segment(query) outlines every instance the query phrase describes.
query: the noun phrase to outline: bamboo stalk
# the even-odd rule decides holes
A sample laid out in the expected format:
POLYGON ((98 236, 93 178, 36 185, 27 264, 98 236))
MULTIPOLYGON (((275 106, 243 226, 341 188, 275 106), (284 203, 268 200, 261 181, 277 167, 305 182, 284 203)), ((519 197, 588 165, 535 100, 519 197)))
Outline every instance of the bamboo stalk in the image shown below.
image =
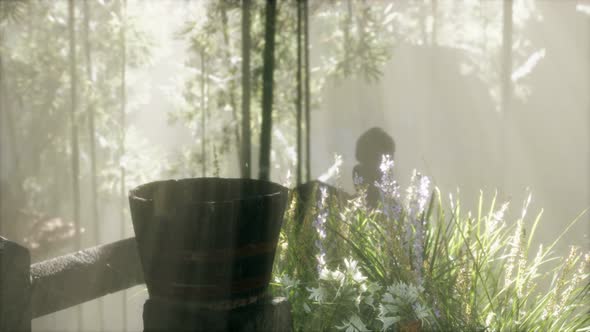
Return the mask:
POLYGON ((501 107, 503 120, 502 127, 501 148, 503 159, 502 176, 502 185, 506 194, 508 187, 509 179, 507 175, 510 165, 510 158, 508 148, 508 139, 510 124, 510 108, 512 97, 512 84, 511 80, 512 66, 512 44, 513 40, 512 36, 513 30, 513 0, 504 0, 503 5, 503 45, 502 52, 501 103, 501 107))
POLYGON ((302 85, 302 18, 303 4, 302 0, 297 0, 297 26, 296 30, 297 44, 297 86, 296 109, 296 141, 297 154, 296 177, 296 182, 297 186, 302 185, 302 169, 301 165, 302 157, 302 85))
POLYGON ((273 89, 274 59, 275 33, 276 9, 276 0, 267 0, 266 6, 265 41, 263 60, 263 76, 262 117, 259 171, 259 179, 268 181, 270 178, 270 158, 271 148, 273 89))
POLYGON ((201 49, 201 145, 202 167, 202 177, 206 177, 206 160, 207 162, 206 153, 206 108, 207 110, 206 81, 205 56, 205 51, 201 49))
POLYGON ((242 177, 247 178, 251 178, 251 145, 250 114, 250 62, 250 49, 251 45, 250 28, 250 0, 242 0, 242 149, 242 165, 242 177))
MULTIPOLYGON (((0 131, 3 127, 4 118, 3 116, 6 112, 4 88, 4 72, 3 57, 3 53, 1 52, 2 48, 3 40, 3 30, 0 30, 0 131)), ((3 218, 0 218, 0 234, 3 234, 3 218)), ((0 200, 0 212, 2 209, 2 200, 0 200)), ((0 138, 1 140, 1 135, 0 138)))
MULTIPOLYGON (((100 244, 100 234, 98 205, 97 196, 97 167, 96 146, 95 135, 96 137, 95 120, 95 111, 93 103, 91 99, 93 84, 91 48, 91 44, 89 38, 89 28, 90 16, 88 0, 84 0, 83 4, 84 22, 84 35, 85 45, 86 67, 87 79, 91 86, 90 91, 87 97, 87 105, 90 159, 91 175, 91 188, 90 197, 91 211, 90 222, 93 228, 94 245, 100 244)), ((98 325, 100 331, 104 330, 104 301, 102 298, 97 301, 98 311, 98 325)))
MULTIPOLYGON (((229 32, 227 10, 227 4, 223 3, 221 5, 221 18, 223 39, 225 44, 225 50, 224 54, 228 71, 230 77, 228 90, 229 102, 232 109, 232 115, 234 122, 234 134, 236 142, 236 152, 239 165, 243 164, 243 158, 241 148, 240 126, 238 118, 237 107, 235 92, 236 88, 234 79, 236 72, 231 62, 231 52, 230 50, 231 46, 229 36, 229 32)), ((244 178, 244 173, 240 175, 244 178)))
POLYGON ((306 182, 311 181, 311 149, 310 144, 311 136, 310 99, 310 72, 309 49, 310 46, 309 41, 309 15, 308 0, 303 0, 304 33, 304 57, 305 79, 305 119, 306 141, 306 182))
MULTIPOLYGON (((13 164, 13 174, 19 183, 21 178, 21 166, 19 150, 17 148, 17 135, 15 127, 15 121, 13 117, 13 113, 12 107, 9 106, 6 99, 7 96, 6 91, 6 80, 4 68, 4 56, 0 51, 0 114, 0 130, 2 130, 2 122, 6 120, 7 137, 9 144, 13 164), (3 114, 6 118, 2 117, 3 114)), ((4 31, 0 31, 0 50, 4 40, 4 31)), ((0 220, 0 234, 2 234, 2 220, 0 220)))
MULTIPOLYGON (((120 196, 121 200, 120 215, 120 237, 123 238, 126 236, 125 207, 127 204, 127 197, 125 189, 126 173, 124 162, 122 162, 125 155, 126 117, 126 105, 127 101, 126 86, 126 60, 127 55, 126 44, 126 18, 127 0, 121 0, 121 13, 121 27, 120 31, 121 50, 122 56, 120 69, 121 73, 120 100, 121 101, 120 120, 121 131, 120 136, 120 158, 121 156, 120 175, 121 180, 120 185, 120 196)), ((123 290, 122 295, 122 319, 123 331, 128 331, 127 292, 123 290)))
MULTIPOLYGON (((77 87, 78 81, 77 73, 76 44, 75 19, 75 9, 73 0, 68 0, 68 19, 69 41, 70 75, 70 90, 71 96, 70 115, 72 162, 73 210, 73 219, 76 231, 76 249, 81 250, 80 199, 79 170, 79 153, 78 130, 76 115, 78 98, 77 93, 77 87)), ((82 307, 78 305, 77 310, 77 320, 78 330, 82 331, 84 326, 82 307)))

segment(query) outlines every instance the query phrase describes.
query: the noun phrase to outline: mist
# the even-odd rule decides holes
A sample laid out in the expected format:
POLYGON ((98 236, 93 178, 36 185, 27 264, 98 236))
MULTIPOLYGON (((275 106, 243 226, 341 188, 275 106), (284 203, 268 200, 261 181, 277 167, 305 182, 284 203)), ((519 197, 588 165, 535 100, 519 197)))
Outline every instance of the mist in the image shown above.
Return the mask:
MULTIPOLYGON (((459 197, 462 212, 477 215, 479 201, 511 202, 506 219, 511 224, 520 216, 530 194, 531 200, 525 220, 530 225, 542 211, 541 221, 531 249, 552 242, 574 219, 579 218, 552 251, 558 256, 567 256, 572 245, 590 251, 590 119, 590 4, 586 1, 515 0, 511 1, 309 1, 309 90, 309 118, 298 119, 298 104, 306 108, 297 84, 296 1, 278 1, 275 37, 274 72, 268 180, 290 188, 318 179, 348 194, 354 194, 353 169, 360 161, 354 156, 358 138, 372 127, 380 127, 395 140, 394 175, 402 189, 410 186, 413 169, 429 178, 447 209, 459 197), (504 15, 509 5, 513 17, 508 21, 504 15), (303 131, 298 141, 297 126, 303 131)), ((252 1, 250 103, 249 176, 244 176, 242 51, 241 1, 151 0, 74 0, 74 23, 68 21, 69 1, 2 0, 0 7, 1 102, 0 153, 0 235, 29 249, 34 262, 134 236, 127 196, 130 189, 151 181, 197 177, 262 178, 263 132, 265 1, 252 1)), ((142 331, 142 307, 149 294, 142 285, 33 320, 33 331, 142 331)))

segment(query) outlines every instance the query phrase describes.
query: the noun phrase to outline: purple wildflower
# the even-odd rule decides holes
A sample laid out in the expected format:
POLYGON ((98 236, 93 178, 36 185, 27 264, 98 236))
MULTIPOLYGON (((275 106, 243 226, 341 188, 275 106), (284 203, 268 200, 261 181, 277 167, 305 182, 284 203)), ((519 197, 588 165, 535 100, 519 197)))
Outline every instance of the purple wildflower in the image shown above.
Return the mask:
POLYGON ((416 218, 424 212, 430 193, 429 187, 430 185, 430 180, 415 170, 414 169, 410 185, 407 190, 406 201, 407 206, 406 207, 408 215, 414 218, 416 218))
POLYGON ((434 311, 434 314, 436 318, 440 318, 441 317, 441 313, 439 309, 437 307, 434 311))
POLYGON ((362 186, 364 184, 364 180, 362 176, 359 175, 355 172, 353 176, 353 182, 355 186, 355 187, 362 186))
POLYGON ((422 276, 421 272, 423 263, 424 245, 424 223, 421 217, 424 212, 430 192, 429 190, 430 180, 426 177, 414 170, 410 185, 407 190, 406 203, 408 222, 406 226, 406 243, 412 243, 412 254, 413 252, 412 266, 417 276, 418 284, 421 285, 422 281, 422 276))
POLYGON ((395 220, 399 220, 401 213, 401 207, 398 202, 400 197, 399 190, 399 186, 394 178, 393 174, 394 162, 390 155, 385 154, 382 158, 382 161, 380 165, 381 176, 381 180, 374 183, 375 187, 378 188, 381 198, 383 211, 386 216, 395 220))

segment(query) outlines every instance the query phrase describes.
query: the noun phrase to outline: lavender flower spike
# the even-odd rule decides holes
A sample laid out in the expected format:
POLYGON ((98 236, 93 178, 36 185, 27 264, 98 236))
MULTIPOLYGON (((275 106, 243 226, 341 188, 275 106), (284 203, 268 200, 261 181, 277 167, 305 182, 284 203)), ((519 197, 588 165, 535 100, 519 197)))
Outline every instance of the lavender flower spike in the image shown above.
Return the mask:
POLYGON ((424 225, 421 216, 424 212, 430 193, 429 189, 430 181, 427 177, 422 175, 415 170, 414 171, 411 179, 411 183, 407 190, 406 205, 408 220, 406 226, 406 235, 405 239, 408 246, 412 248, 413 257, 412 262, 412 267, 417 276, 417 281, 420 286, 422 282, 422 272, 424 248, 424 225))
POLYGON ((387 154, 382 156, 382 161, 380 165, 381 176, 381 180, 374 183, 375 186, 379 191, 382 203, 383 212, 388 218, 392 218, 398 221, 401 214, 401 207, 398 202, 400 197, 399 190, 399 186, 394 178, 393 174, 394 162, 391 156, 387 154))

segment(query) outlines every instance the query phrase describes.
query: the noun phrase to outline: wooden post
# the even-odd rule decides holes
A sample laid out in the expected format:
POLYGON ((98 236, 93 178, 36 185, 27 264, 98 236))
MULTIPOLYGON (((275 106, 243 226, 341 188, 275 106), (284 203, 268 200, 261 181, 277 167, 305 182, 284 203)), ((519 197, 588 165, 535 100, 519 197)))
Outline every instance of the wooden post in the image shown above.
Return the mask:
POLYGON ((137 250, 135 238, 131 238, 77 252, 30 265, 30 252, 25 248, 0 236, 0 331, 31 331, 31 319, 55 312, 143 283, 143 274, 137 250))
POLYGON ((232 331, 239 332, 272 331, 292 331, 292 325, 291 306, 285 298, 264 298, 257 302, 229 310, 217 310, 200 307, 191 307, 185 303, 151 299, 147 300, 144 306, 143 316, 144 324, 144 332, 163 331, 205 331, 209 332, 232 331))
MULTIPOLYGON (((31 319, 61 310, 143 283, 143 275, 140 265, 135 238, 131 238, 77 252, 52 259, 30 266, 30 257, 27 249, 17 244, 0 237, 0 331, 16 331, 31 332, 31 319)), ((240 306, 239 301, 229 302, 229 306, 214 307, 208 304, 201 305, 189 302, 170 301, 157 296, 145 302, 143 315, 145 331, 156 331, 160 330, 175 331, 189 330, 194 331, 292 331, 291 306, 285 298, 261 297, 258 301, 240 306)))
POLYGON ((0 331, 31 331, 30 289, 30 255, 27 249, 15 243, 0 237, 0 331))

